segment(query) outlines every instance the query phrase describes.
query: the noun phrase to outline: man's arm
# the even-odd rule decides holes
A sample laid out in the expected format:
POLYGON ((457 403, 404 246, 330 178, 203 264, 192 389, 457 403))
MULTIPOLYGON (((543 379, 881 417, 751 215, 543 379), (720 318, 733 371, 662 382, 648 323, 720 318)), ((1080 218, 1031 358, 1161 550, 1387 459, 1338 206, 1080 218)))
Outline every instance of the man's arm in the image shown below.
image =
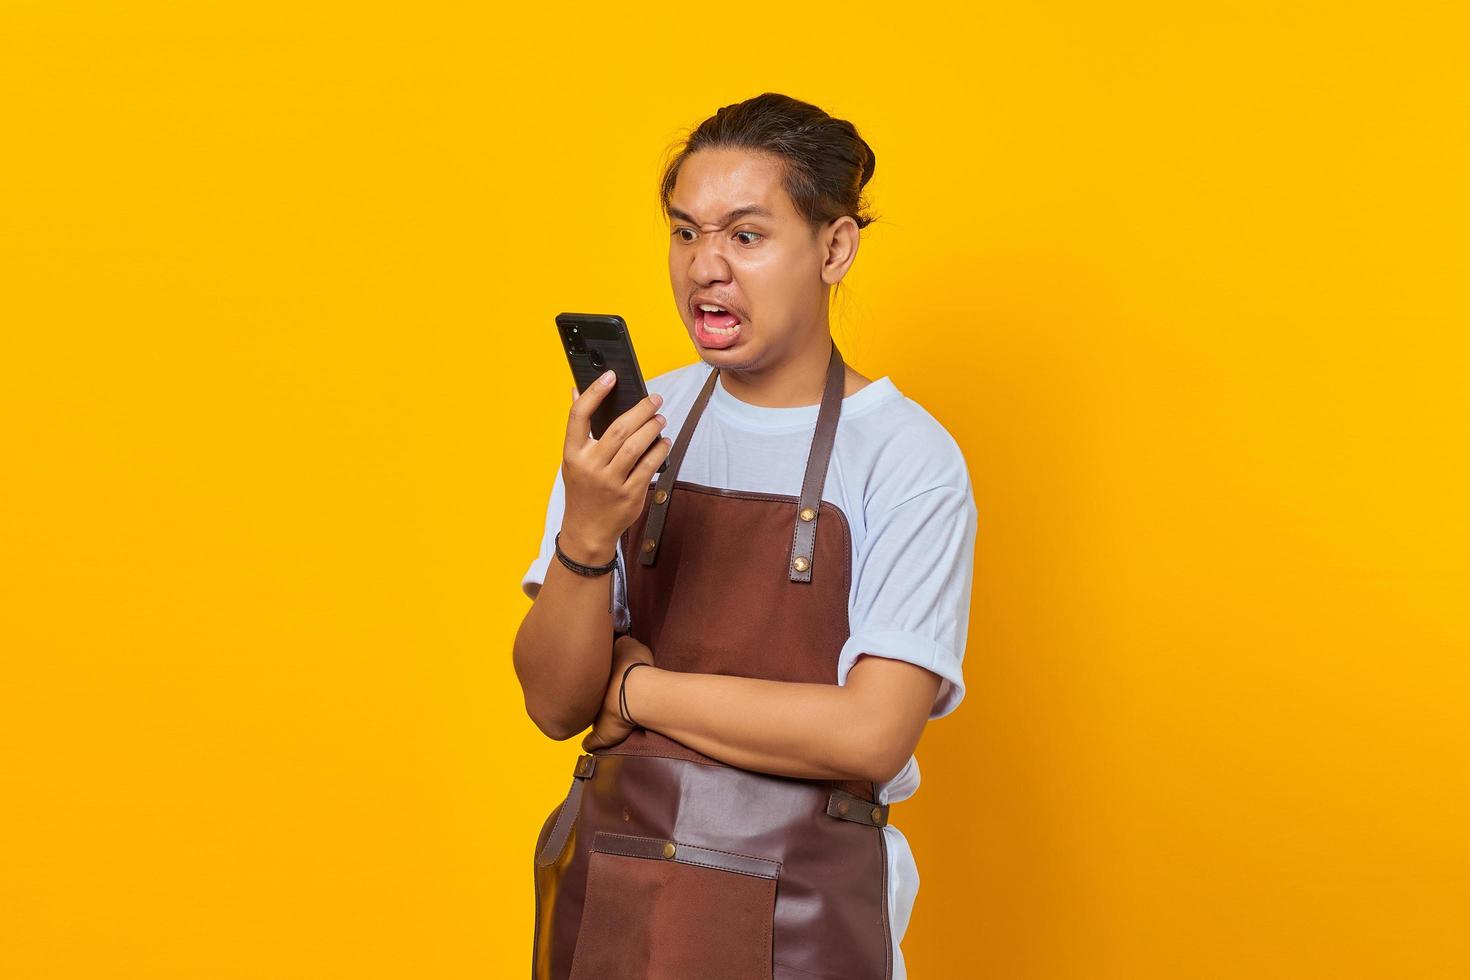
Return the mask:
MULTIPOLYGON (((545 553, 555 539, 552 529, 560 525, 562 548, 575 563, 602 565, 613 559, 621 532, 635 520, 645 503, 647 485, 670 450, 671 442, 659 436, 666 419, 655 412, 663 398, 652 392, 609 424, 600 439, 591 438, 590 417, 612 390, 612 371, 602 381, 573 396, 563 450, 563 460, 552 489, 542 547, 545 553)), ((595 720, 609 682, 614 638, 609 574, 584 577, 552 559, 514 640, 513 663, 529 716, 546 735, 559 740, 570 738, 595 720)))
MULTIPOLYGON (((548 566, 544 579, 514 638, 513 665, 522 689, 528 715, 542 732, 555 740, 567 740, 587 727, 596 716, 608 683, 614 637, 612 615, 608 610, 612 574, 590 577, 576 574, 554 559, 548 566)), ((603 564, 615 554, 616 544, 590 543, 563 535, 564 548, 575 560, 589 564, 603 564)))
POLYGON ((808 779, 858 779, 884 782, 894 777, 914 752, 934 702, 942 678, 912 663, 862 654, 850 670, 844 685, 788 682, 734 676, 680 672, 647 667, 631 671, 625 686, 628 712, 639 725, 660 732, 704 754, 741 768, 808 779))

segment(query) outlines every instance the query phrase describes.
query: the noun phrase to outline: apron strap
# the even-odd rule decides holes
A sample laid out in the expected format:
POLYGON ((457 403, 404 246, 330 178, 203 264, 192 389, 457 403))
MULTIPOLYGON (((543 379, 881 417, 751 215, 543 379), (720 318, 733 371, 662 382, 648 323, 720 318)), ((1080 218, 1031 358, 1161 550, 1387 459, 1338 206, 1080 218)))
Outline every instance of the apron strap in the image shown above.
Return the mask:
POLYGON ((564 850, 580 811, 581 801, 586 782, 594 775, 597 759, 595 755, 585 754, 578 757, 574 771, 574 780, 567 796, 557 813, 556 822, 535 858, 536 867, 548 867, 556 863, 564 850))
MULTIPOLYGON (((817 519, 820 512, 821 497, 833 447, 843 396, 845 363, 834 341, 832 345, 823 392, 798 502, 789 567, 789 579, 794 582, 811 582, 817 519)), ((671 450, 669 464, 656 482, 640 548, 639 562, 643 565, 652 565, 656 558, 678 472, 697 424, 711 395, 718 376, 718 368, 712 368, 685 420, 671 450)))
MULTIPOLYGON (((826 808, 826 812, 829 816, 871 826, 887 826, 890 805, 871 802, 853 794, 837 789, 830 794, 826 808)), ((876 785, 874 799, 877 800, 876 785)))
POLYGON ((657 481, 645 524, 639 559, 641 565, 652 565, 656 557, 676 477, 697 423, 711 395, 718 376, 718 368, 711 368, 706 380, 683 424, 671 450, 668 465, 657 481))
POLYGON ((794 582, 811 582, 817 519, 819 514, 823 488, 833 447, 843 394, 845 371, 843 357, 833 341, 824 390, 803 481, 793 539, 790 563, 790 580, 794 582))

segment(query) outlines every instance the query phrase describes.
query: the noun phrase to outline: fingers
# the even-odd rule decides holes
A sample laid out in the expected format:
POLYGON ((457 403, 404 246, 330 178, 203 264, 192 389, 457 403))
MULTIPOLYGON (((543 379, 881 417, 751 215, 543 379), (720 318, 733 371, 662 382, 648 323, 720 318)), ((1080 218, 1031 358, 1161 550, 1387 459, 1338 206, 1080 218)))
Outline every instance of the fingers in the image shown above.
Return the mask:
POLYGON ((598 379, 592 382, 585 391, 574 395, 570 410, 566 438, 566 448, 572 450, 582 447, 591 436, 590 422, 593 414, 615 387, 616 378, 614 371, 608 370, 598 379))
MULTIPOLYGON (((651 393, 614 419, 601 436, 586 449, 589 458, 595 466, 606 467, 614 465, 614 461, 625 448, 625 443, 640 436, 640 432, 656 415, 659 406, 651 393)), ((647 433, 641 444, 635 443, 631 450, 632 455, 618 461, 617 476, 621 479, 625 477, 640 454, 657 435, 658 423, 654 423, 657 428, 647 433)))
POLYGON ((620 482, 626 482, 630 473, 662 433, 666 420, 660 415, 654 415, 629 435, 608 464, 610 470, 620 482))
POLYGON ((646 450, 632 468, 624 485, 626 489, 630 491, 645 487, 654 481, 654 475, 661 464, 671 453, 672 439, 668 437, 661 437, 646 450))

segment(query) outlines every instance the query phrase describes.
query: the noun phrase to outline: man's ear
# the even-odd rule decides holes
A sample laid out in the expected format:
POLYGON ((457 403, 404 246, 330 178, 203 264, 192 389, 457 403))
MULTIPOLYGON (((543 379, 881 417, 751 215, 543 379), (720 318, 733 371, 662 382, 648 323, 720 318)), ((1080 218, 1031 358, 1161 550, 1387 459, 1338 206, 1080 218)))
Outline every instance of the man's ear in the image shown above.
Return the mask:
POLYGON ((859 243, 859 229, 854 219, 847 214, 826 223, 819 228, 819 243, 823 249, 822 280, 828 285, 834 285, 842 280, 856 256, 859 243))

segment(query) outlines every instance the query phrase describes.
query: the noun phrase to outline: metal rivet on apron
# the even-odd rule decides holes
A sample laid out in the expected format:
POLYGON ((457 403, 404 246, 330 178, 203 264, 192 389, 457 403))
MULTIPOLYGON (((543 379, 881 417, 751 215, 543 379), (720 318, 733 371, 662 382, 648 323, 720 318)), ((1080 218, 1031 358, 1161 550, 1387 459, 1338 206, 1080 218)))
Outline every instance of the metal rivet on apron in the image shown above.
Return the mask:
POLYGON ((883 821, 883 811, 881 807, 874 807, 872 811, 872 819, 875 824, 881 824, 883 821))
POLYGON ((810 522, 815 519, 816 511, 812 508, 808 507, 801 510, 799 515, 801 520, 810 522))
POLYGON ((659 488, 654 495, 654 503, 659 504, 663 504, 668 498, 668 491, 659 488))
POLYGON ((809 566, 809 562, 807 558, 803 556, 799 556, 793 561, 793 566, 797 572, 805 572, 809 566))
POLYGON ((851 805, 846 801, 842 801, 837 804, 837 809, 839 813, 844 815, 848 813, 851 805))
POLYGON ((674 843, 670 842, 665 842, 662 849, 662 854, 665 859, 672 859, 676 852, 676 847, 674 843))
POLYGON ((654 549, 655 545, 654 539, 650 538, 646 538, 643 543, 642 551, 646 552, 650 552, 654 549))

